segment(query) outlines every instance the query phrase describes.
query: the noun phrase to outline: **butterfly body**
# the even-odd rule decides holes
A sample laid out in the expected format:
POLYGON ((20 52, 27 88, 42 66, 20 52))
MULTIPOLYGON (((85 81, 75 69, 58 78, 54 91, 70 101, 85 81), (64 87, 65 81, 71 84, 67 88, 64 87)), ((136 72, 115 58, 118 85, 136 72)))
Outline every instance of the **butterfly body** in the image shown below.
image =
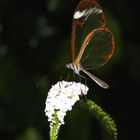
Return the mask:
POLYGON ((82 69, 80 65, 79 66, 72 63, 70 63, 65 66, 69 69, 72 69, 75 73, 79 75, 81 70, 82 69))

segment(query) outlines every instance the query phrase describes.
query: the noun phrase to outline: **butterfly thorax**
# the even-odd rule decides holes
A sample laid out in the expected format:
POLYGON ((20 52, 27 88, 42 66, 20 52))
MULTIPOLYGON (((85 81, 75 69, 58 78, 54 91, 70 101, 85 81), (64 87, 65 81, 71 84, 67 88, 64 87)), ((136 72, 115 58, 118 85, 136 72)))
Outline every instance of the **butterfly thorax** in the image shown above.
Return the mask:
POLYGON ((72 69, 75 73, 79 75, 79 74, 82 69, 83 68, 79 65, 81 64, 77 65, 74 63, 70 63, 65 66, 69 69, 72 69))

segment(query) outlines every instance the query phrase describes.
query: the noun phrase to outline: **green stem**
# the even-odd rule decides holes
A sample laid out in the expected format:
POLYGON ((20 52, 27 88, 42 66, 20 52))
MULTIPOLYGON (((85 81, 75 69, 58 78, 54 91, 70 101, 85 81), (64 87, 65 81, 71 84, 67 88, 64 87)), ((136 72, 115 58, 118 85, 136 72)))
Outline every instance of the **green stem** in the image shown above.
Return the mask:
POLYGON ((60 123, 56 115, 55 114, 53 120, 56 122, 54 123, 50 126, 50 140, 57 140, 58 136, 58 134, 60 123))
POLYGON ((117 130, 116 125, 114 121, 107 113, 103 111, 101 107, 97 105, 91 100, 86 99, 84 103, 86 104, 86 108, 96 117, 100 124, 103 129, 103 140, 117 140, 117 130))

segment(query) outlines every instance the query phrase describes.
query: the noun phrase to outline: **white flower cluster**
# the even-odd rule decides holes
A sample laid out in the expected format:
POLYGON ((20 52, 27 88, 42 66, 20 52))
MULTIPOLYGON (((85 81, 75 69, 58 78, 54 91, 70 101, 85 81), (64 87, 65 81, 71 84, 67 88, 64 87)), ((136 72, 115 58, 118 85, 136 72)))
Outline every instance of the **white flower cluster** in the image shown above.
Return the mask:
POLYGON ((60 126, 62 124, 64 124, 64 118, 66 114, 66 112, 72 110, 72 106, 76 103, 76 101, 80 100, 80 95, 86 95, 88 90, 88 87, 85 85, 81 83, 72 82, 60 81, 62 82, 58 82, 54 85, 52 87, 48 93, 47 100, 46 98, 46 102, 45 113, 47 117, 48 115, 48 121, 52 123, 50 125, 54 124, 56 122, 53 119, 53 115, 57 115, 57 119, 58 118, 60 122, 60 126))

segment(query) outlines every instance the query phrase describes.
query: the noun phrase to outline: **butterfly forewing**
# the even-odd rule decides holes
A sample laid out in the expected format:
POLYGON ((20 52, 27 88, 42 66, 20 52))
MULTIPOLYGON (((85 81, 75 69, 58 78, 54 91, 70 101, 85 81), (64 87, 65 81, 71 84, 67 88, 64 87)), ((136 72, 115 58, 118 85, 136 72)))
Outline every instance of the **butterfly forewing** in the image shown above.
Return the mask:
POLYGON ((100 28, 93 31, 91 32, 87 39, 86 47, 85 45, 84 47, 83 45, 84 49, 82 56, 80 60, 80 64, 81 64, 83 68, 87 69, 91 69, 96 68, 102 66, 106 63, 107 63, 111 56, 112 56, 114 49, 114 39, 112 33, 108 30, 110 29, 104 28, 100 28))
POLYGON ((93 30, 97 28, 103 27, 105 24, 105 18, 102 10, 99 4, 94 0, 82 0, 78 5, 74 13, 73 19, 72 34, 72 47, 71 49, 73 61, 74 61, 79 52, 80 48, 82 45, 83 41, 89 33, 93 30))

